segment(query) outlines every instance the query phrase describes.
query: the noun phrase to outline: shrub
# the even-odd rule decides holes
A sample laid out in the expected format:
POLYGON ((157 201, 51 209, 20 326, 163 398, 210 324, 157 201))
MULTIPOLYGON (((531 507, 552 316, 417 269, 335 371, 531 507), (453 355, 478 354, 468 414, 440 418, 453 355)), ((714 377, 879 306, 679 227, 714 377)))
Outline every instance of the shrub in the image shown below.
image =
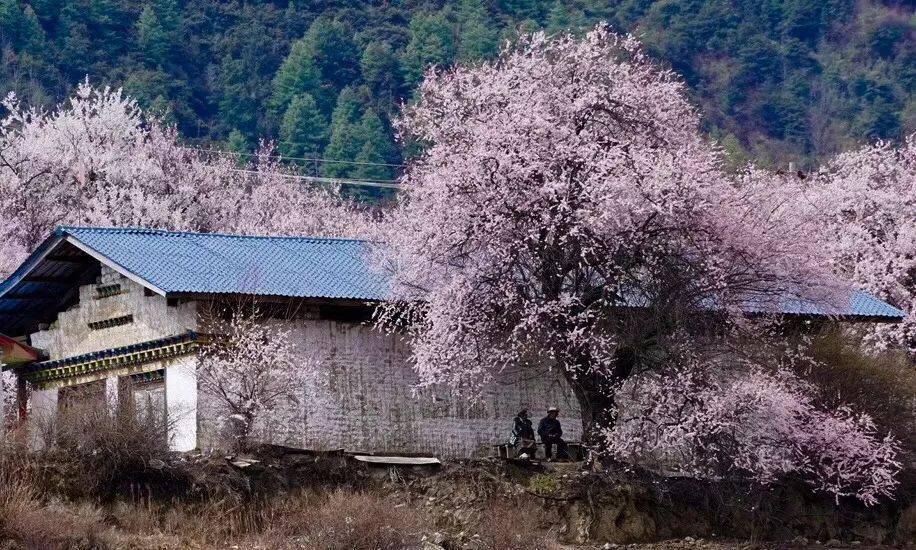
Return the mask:
POLYGON ((531 491, 539 495, 545 495, 553 493, 558 490, 558 484, 556 479, 548 475, 542 474, 538 474, 529 479, 529 487, 531 491))
POLYGON ((71 497, 110 497, 126 484, 139 480, 146 474, 152 461, 165 459, 168 453, 167 438, 168 429, 164 415, 139 415, 127 401, 113 406, 93 398, 73 400, 59 410, 55 417, 30 420, 30 428, 42 437, 40 456, 49 474, 43 481, 46 487, 71 497))
POLYGON ((812 349, 815 362, 807 366, 805 377, 822 389, 822 398, 830 405, 849 404, 870 415, 881 430, 892 432, 901 443, 904 453, 912 464, 916 459, 916 369, 902 352, 867 353, 856 335, 846 331, 829 331, 815 340, 812 349))

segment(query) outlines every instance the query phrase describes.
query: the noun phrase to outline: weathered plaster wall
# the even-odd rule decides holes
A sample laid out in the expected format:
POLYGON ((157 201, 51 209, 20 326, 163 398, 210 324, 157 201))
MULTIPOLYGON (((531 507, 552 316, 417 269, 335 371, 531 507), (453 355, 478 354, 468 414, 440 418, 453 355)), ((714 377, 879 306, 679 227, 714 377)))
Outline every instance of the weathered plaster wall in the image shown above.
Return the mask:
POLYGON ((158 295, 146 296, 142 286, 104 266, 97 284, 81 286, 79 290, 79 302, 68 310, 60 313, 57 320, 48 330, 40 331, 31 335, 31 344, 48 352, 50 359, 56 359, 143 342, 159 338, 181 334, 197 327, 196 307, 193 302, 169 307, 165 298, 158 295), (99 285, 120 284, 125 293, 99 298, 96 289, 99 285), (134 316, 131 323, 103 328, 91 328, 90 324, 123 317, 129 315, 134 316))
POLYGON ((16 419, 18 406, 17 405, 17 384, 14 373, 10 371, 0 372, 0 437, 4 434, 9 425, 16 419))
MULTIPOLYGON (((407 361, 409 351, 406 344, 398 338, 384 335, 367 326, 323 320, 300 320, 292 324, 303 366, 314 360, 318 370, 318 377, 300 376, 302 387, 299 404, 268 419, 258 429, 274 442, 316 449, 343 449, 354 451, 429 453, 437 456, 464 457, 491 453, 491 445, 505 442, 512 427, 512 419, 520 408, 527 405, 536 423, 548 406, 555 405, 563 410, 562 422, 568 440, 578 440, 581 435, 578 408, 565 383, 547 371, 541 376, 523 376, 519 373, 506 373, 474 403, 465 398, 456 398, 446 389, 414 395, 417 378, 407 361)), ((199 437, 203 448, 218 446, 218 407, 211 397, 201 394, 199 404, 199 437)))
POLYGON ((53 422, 57 412, 58 400, 58 389, 54 389, 40 390, 36 389, 30 392, 29 401, 29 413, 30 428, 28 434, 30 445, 35 449, 43 447, 47 431, 53 422))
MULTIPOLYGON (((101 275, 95 284, 79 287, 79 302, 66 311, 60 313, 53 326, 31 335, 31 344, 46 351, 50 359, 60 359, 182 334, 197 327, 197 312, 195 303, 187 303, 170 306, 164 296, 148 295, 142 286, 103 265, 101 275), (122 292, 107 296, 99 296, 97 287, 120 284, 122 292), (122 318, 132 316, 130 322, 108 326, 106 321, 122 318)), ((173 450, 189 450, 196 447, 196 358, 192 355, 149 362, 141 366, 143 371, 162 369, 166 371, 167 400, 166 411, 170 431, 169 438, 173 450)), ((57 389, 51 387, 32 391, 30 398, 30 418, 36 425, 50 421, 57 411, 57 389)), ((83 376, 76 381, 82 383, 104 378, 106 399, 113 408, 118 401, 119 375, 126 373, 109 371, 83 376)), ((58 381, 49 386, 61 385, 58 381)))
MULTIPOLYGON (((286 322, 293 331, 304 369, 290 375, 298 378, 301 386, 299 403, 262 420, 256 431, 269 441, 308 448, 362 451, 427 453, 442 456, 459 457, 490 453, 490 445, 505 442, 515 413, 526 405, 536 420, 549 405, 561 406, 568 439, 579 439, 580 424, 574 399, 560 378, 548 374, 524 377, 519 373, 505 373, 475 401, 455 397, 446 389, 413 395, 417 377, 407 363, 409 351, 404 342, 361 325, 326 320, 311 319, 286 322), (304 376, 307 364, 316 365, 318 376, 304 376)), ((32 345, 47 350, 52 360, 137 343, 198 329, 197 307, 192 303, 170 306, 161 295, 147 296, 141 286, 105 267, 97 284, 81 286, 79 304, 61 314, 50 328, 32 335, 32 345), (98 298, 97 285, 121 284, 124 293, 98 298), (89 324, 133 315, 130 323, 95 329, 89 324)), ((158 368, 165 368, 165 398, 171 448, 178 450, 219 447, 220 415, 216 401, 197 392, 195 355, 167 360, 158 368)), ((56 410, 56 389, 33 393, 32 410, 56 410)), ((99 373, 98 378, 106 378, 108 400, 117 401, 118 383, 111 373, 99 373)))

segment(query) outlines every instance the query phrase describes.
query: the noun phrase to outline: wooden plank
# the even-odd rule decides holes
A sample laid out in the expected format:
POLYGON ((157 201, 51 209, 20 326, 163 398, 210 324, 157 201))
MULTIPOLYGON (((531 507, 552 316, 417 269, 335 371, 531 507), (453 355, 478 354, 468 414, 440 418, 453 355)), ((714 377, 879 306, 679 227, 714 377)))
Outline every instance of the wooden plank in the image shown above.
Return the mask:
POLYGON ((441 461, 437 458, 433 457, 415 457, 393 456, 354 455, 353 458, 358 461, 375 464, 416 466, 427 465, 441 465, 441 461))

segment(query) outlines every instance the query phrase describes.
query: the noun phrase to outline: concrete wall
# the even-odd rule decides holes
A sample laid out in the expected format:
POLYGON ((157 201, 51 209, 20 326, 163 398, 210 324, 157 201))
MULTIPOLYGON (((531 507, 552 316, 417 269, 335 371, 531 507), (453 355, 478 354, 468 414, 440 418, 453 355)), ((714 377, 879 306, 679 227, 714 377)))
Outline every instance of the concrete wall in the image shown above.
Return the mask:
MULTIPOLYGON (((559 406, 563 411, 564 430, 569 440, 580 439, 581 429, 577 406, 565 383, 549 372, 534 377, 529 373, 505 373, 474 402, 466 398, 455 398, 446 387, 413 395, 417 378, 407 361, 409 349, 399 338, 383 335, 367 326, 324 320, 300 320, 290 323, 303 366, 313 361, 319 370, 316 377, 295 373, 302 385, 299 403, 263 421, 257 430, 272 442, 314 449, 343 449, 354 451, 421 453, 447 457, 479 456, 492 452, 491 445, 505 442, 512 427, 512 419, 520 408, 527 405, 536 422, 550 404, 559 406)), ((205 448, 219 446, 220 414, 218 401, 202 393, 199 397, 199 442, 205 448)))
POLYGON ((32 334, 30 338, 31 344, 48 352, 50 359, 56 359, 143 342, 159 338, 181 334, 197 328, 197 315, 194 302, 169 307, 165 298, 158 295, 146 296, 142 286, 103 266, 101 275, 96 284, 82 286, 79 290, 79 302, 68 310, 60 313, 57 320, 49 329, 32 334), (96 292, 98 285, 120 284, 125 293, 99 298, 96 292), (132 314, 133 321, 126 324, 104 328, 91 328, 90 324, 123 317, 132 314))

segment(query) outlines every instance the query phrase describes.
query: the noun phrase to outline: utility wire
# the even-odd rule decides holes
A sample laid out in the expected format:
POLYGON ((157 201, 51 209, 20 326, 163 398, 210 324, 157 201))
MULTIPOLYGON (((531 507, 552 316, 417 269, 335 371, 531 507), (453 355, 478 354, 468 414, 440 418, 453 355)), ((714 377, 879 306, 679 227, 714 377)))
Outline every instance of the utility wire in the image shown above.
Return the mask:
MULTIPOLYGON (((312 162, 333 163, 337 163, 357 165, 383 166, 392 167, 401 167, 405 166, 404 164, 384 163, 336 159, 330 159, 318 157, 294 157, 279 155, 263 155, 269 158, 273 158, 289 160, 296 160, 312 162)), ((231 151, 215 149, 209 149, 187 146, 183 148, 204 152, 217 153, 250 157, 256 157, 263 156, 256 153, 251 153, 231 151)))
MULTIPOLYGON (((293 179, 310 183, 334 184, 396 189, 400 188, 399 184, 388 181, 357 180, 341 178, 333 178, 287 174, 272 172, 267 175, 277 176, 289 179, 293 179)), ((265 173, 254 170, 238 169, 232 169, 233 172, 255 175, 264 175, 265 173)))

